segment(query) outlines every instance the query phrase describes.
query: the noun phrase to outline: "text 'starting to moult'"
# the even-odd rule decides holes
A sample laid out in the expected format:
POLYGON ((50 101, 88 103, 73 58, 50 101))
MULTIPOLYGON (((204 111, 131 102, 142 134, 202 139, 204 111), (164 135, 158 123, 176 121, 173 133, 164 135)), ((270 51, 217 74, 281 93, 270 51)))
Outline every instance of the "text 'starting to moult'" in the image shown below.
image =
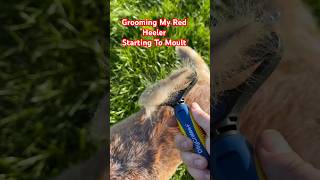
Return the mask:
MULTIPOLYGON (((124 26, 128 27, 133 26, 150 26, 157 29, 154 29, 156 30, 145 28, 143 28, 141 32, 141 36, 144 37, 148 37, 152 36, 157 37, 163 37, 167 36, 167 30, 161 30, 156 27, 164 27, 168 28, 171 26, 187 26, 188 24, 188 18, 180 19, 174 18, 170 20, 165 18, 163 18, 156 20, 147 20, 149 19, 141 20, 130 20, 125 18, 121 20, 121 24, 124 26)), ((123 38, 121 42, 122 47, 129 46, 140 46, 144 47, 149 48, 153 46, 187 46, 187 40, 185 39, 177 39, 165 38, 163 39, 157 38, 150 40, 142 39, 128 40, 130 39, 123 38)))

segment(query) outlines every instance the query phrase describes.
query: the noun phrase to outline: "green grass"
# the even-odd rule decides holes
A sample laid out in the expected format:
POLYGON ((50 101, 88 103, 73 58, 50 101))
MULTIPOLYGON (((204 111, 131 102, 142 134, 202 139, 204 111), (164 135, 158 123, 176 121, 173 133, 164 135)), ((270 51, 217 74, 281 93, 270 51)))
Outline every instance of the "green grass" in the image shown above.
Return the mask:
POLYGON ((87 127, 99 101, 103 94, 106 82, 106 73, 103 64, 103 43, 105 30, 100 19, 106 15, 98 9, 104 5, 100 0, 49 0, 35 1, 31 0, 13 1, 1 1, 0 6, 0 69, 0 167, 0 179, 14 180, 33 179, 44 179, 58 174, 65 168, 87 158, 96 148, 94 143, 89 139, 87 127))
POLYGON ((316 18, 319 25, 320 25, 320 0, 304 0, 309 6, 311 9, 313 13, 313 14, 316 18))
MULTIPOLYGON (((189 40, 188 45, 192 47, 202 55, 207 62, 209 62, 210 32, 209 28, 210 4, 208 0, 176 0, 172 1, 166 0, 159 1, 149 0, 111 0, 111 45, 111 76, 111 103, 110 120, 111 124, 117 123, 142 108, 137 103, 139 96, 145 88, 149 86, 156 81, 165 78, 169 72, 176 68, 178 64, 178 60, 175 54, 174 47, 153 47, 148 49, 143 47, 121 47, 121 39, 125 37, 128 39, 141 39, 141 27, 125 27, 120 24, 121 18, 136 19, 152 19, 165 18, 169 19, 176 18, 189 18, 189 25, 186 27, 172 27, 168 28, 168 37, 175 39, 184 38, 189 40)), ((172 179, 192 179, 187 173, 182 165, 172 179)))

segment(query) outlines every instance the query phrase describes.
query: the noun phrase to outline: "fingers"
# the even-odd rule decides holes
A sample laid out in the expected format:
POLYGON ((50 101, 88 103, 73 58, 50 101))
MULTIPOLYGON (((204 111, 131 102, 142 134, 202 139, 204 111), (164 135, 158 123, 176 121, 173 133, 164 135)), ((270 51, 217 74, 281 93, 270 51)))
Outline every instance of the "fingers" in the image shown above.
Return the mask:
POLYGON ((315 169, 313 166, 306 162, 295 152, 293 150, 284 138, 278 131, 274 130, 266 130, 261 136, 257 144, 257 150, 259 158, 262 164, 263 169, 268 179, 306 179, 304 180, 320 179, 320 170, 315 169))
POLYGON ((190 175, 196 180, 210 180, 210 174, 209 170, 202 170, 189 167, 187 168, 190 175))
POLYGON ((199 125, 206 133, 209 137, 210 133, 210 115, 209 115, 201 109, 201 107, 196 103, 192 103, 191 107, 192 115, 193 115, 195 120, 199 125))
MULTIPOLYGON (((176 144, 178 148, 181 152, 181 157, 183 161, 186 165, 191 176, 196 180, 210 180, 210 173, 208 169, 205 168, 209 165, 206 159, 200 155, 190 152, 193 148, 193 144, 191 140, 189 138, 179 134, 175 138, 176 144)), ((195 120, 204 131, 205 131, 208 137, 209 133, 210 135, 210 117, 207 113, 203 111, 197 103, 192 103, 191 108, 192 114, 195 120)), ((205 140, 209 141, 211 140, 207 137, 205 140)), ((211 144, 207 142, 208 146, 211 144)))
POLYGON ((206 159, 203 157, 197 154, 190 152, 186 151, 182 151, 181 153, 181 157, 183 161, 188 167, 198 169, 204 169, 206 168, 208 164, 206 159))
POLYGON ((188 171, 192 177, 196 180, 209 180, 210 178, 210 174, 208 170, 206 168, 208 164, 208 163, 205 158, 197 154, 190 152, 191 149, 192 151, 193 145, 192 141, 188 138, 182 135, 179 134, 175 136, 176 145, 181 152, 180 154, 183 161, 186 165, 188 167, 188 171))
POLYGON ((192 150, 193 146, 193 145, 192 141, 188 138, 182 135, 179 134, 175 136, 175 141, 178 149, 182 151, 188 151, 192 150))
POLYGON ((260 137, 259 142, 259 147, 264 148, 266 151, 280 154, 281 153, 290 153, 294 151, 292 149, 284 138, 278 131, 269 129, 271 130, 268 130, 264 131, 260 137))

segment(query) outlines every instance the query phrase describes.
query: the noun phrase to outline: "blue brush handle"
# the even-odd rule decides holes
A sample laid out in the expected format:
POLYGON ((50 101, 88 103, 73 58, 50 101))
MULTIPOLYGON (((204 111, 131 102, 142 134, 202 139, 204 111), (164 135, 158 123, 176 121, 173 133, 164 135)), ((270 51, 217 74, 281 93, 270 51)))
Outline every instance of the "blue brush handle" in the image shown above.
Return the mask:
POLYGON ((174 108, 177 119, 180 129, 181 132, 186 136, 190 138, 193 142, 193 148, 194 152, 206 158, 209 164, 210 157, 205 147, 205 134, 204 132, 199 126, 194 119, 186 103, 178 103, 174 108))
POLYGON ((213 156, 212 154, 213 162, 213 170, 214 170, 213 174, 215 180, 261 180, 266 179, 262 171, 258 161, 255 157, 251 147, 247 142, 245 138, 239 133, 235 133, 233 134, 226 134, 219 137, 214 141, 213 146, 213 156))

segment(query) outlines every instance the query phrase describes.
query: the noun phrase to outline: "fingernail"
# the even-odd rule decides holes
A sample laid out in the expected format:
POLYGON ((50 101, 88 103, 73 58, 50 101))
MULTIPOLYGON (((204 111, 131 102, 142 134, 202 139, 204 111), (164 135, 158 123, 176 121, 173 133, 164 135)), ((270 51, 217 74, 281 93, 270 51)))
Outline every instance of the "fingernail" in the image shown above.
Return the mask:
POLYGON ((261 144, 266 151, 273 153, 285 153, 292 152, 292 149, 284 138, 278 131, 274 130, 266 130, 263 134, 262 140, 261 144))
POLYGON ((205 162, 204 161, 200 159, 196 159, 194 162, 197 167, 199 168, 203 168, 205 164, 205 162))

